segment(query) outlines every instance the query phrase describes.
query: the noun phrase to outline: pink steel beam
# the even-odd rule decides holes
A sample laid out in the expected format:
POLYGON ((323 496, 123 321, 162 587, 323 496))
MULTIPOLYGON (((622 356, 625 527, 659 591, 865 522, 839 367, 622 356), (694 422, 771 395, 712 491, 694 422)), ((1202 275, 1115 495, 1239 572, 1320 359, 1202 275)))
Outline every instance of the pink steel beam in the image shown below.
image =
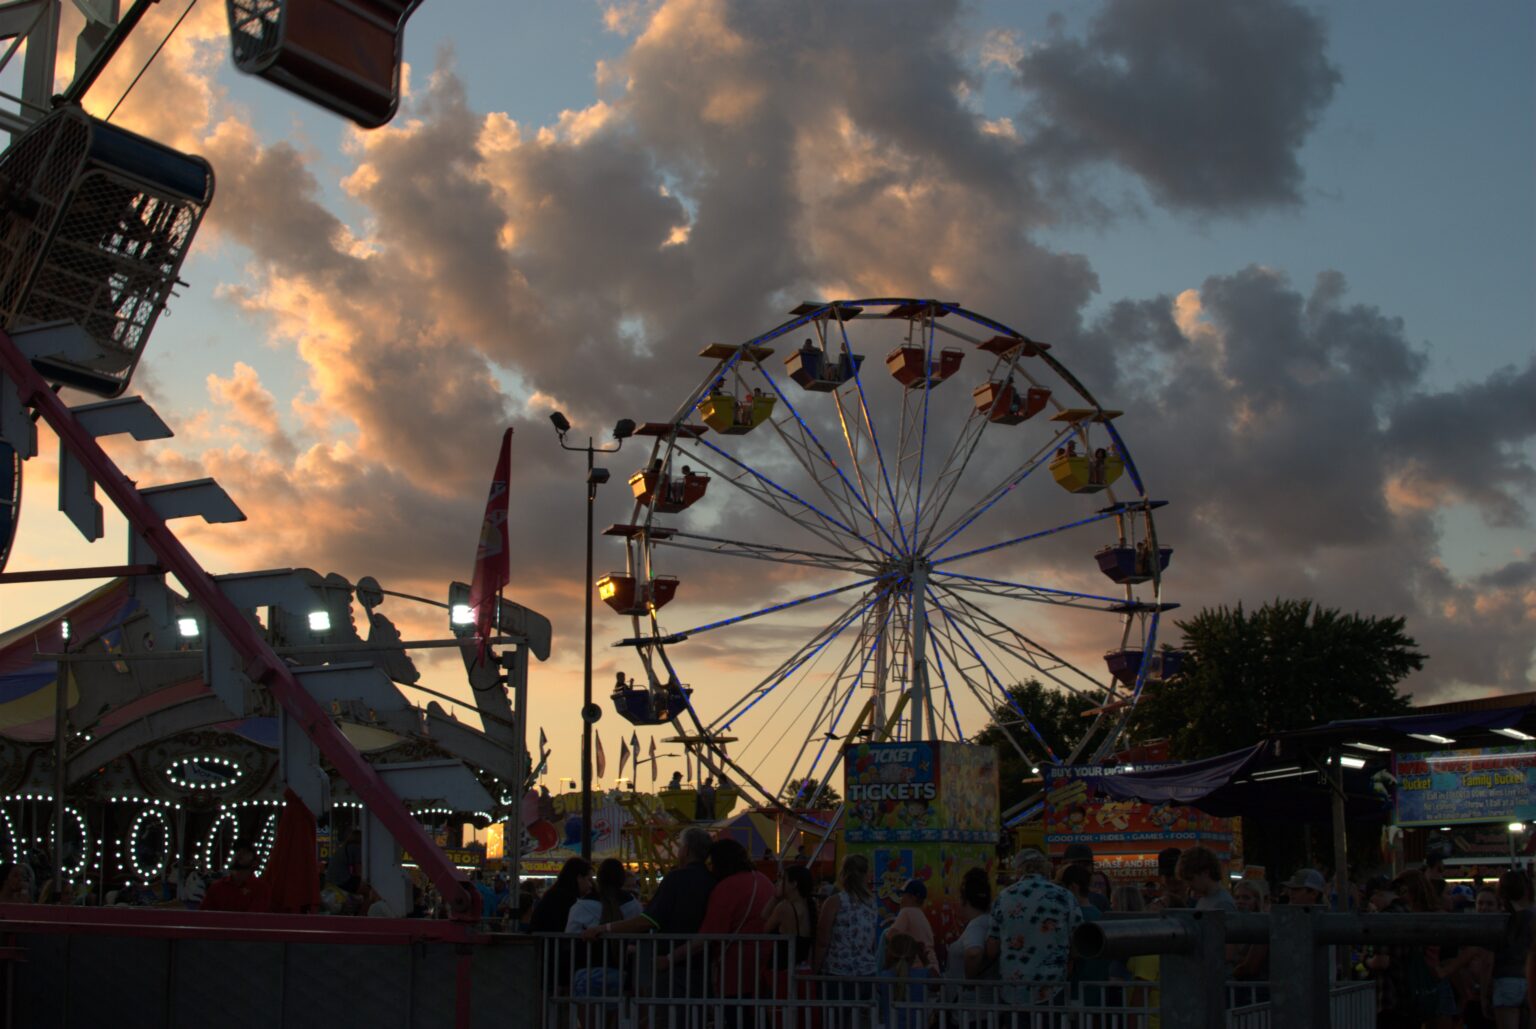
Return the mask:
POLYGON ((5 333, 0 330, 0 369, 16 383, 22 404, 37 409, 61 440, 154 551, 165 571, 175 575, 245 662, 244 673, 253 681, 267 688, 404 849, 411 855, 441 893, 455 919, 478 920, 480 896, 368 762, 358 752, 252 624, 247 621, 91 435, 87 432, 5 333))
POLYGON ((466 923, 443 920, 393 918, 364 920, 354 916, 339 916, 191 911, 163 908, 99 908, 41 905, 0 904, 0 933, 95 935, 156 938, 224 940, 351 945, 394 945, 418 943, 468 944, 489 940, 466 923))

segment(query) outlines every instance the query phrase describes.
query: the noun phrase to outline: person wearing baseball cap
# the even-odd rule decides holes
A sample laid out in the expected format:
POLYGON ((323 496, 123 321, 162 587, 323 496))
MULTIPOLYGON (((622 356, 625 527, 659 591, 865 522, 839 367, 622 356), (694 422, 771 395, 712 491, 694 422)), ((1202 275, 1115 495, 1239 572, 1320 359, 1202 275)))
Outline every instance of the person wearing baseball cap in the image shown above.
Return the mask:
POLYGON ((1326 881, 1320 872, 1315 869, 1300 869, 1282 886, 1287 892, 1287 901, 1292 905, 1317 905, 1322 903, 1327 889, 1326 881))
MULTIPOLYGON (((910 936, 916 943, 920 960, 932 975, 938 975, 938 964, 933 929, 923 909, 927 896, 927 887, 922 879, 912 879, 905 884, 899 896, 900 908, 886 934, 887 941, 900 932, 910 936)), ((884 960, 881 967, 889 966, 889 960, 884 960)))

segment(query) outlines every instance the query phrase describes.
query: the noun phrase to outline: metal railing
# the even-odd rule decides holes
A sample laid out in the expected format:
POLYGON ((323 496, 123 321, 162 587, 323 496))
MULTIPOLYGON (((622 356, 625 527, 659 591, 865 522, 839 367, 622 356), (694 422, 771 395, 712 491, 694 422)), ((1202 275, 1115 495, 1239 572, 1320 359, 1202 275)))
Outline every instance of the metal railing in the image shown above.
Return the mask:
POLYGON ((542 1029, 973 1029, 1134 1029, 1149 1026, 1156 1011, 1156 982, 1118 981, 1025 983, 944 978, 918 968, 864 975, 815 975, 793 950, 794 942, 782 936, 642 935, 609 935, 590 942, 571 935, 542 936, 542 1029))

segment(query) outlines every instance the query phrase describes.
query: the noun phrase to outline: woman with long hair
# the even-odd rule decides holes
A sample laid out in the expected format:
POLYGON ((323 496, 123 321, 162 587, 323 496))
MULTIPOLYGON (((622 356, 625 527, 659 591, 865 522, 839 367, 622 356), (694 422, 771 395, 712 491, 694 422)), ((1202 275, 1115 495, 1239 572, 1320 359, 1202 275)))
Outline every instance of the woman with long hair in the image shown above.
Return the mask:
MULTIPOLYGON (((571 907, 565 928, 567 934, 579 934, 589 927, 638 916, 642 913, 642 907, 637 899, 625 890, 626 869, 618 859, 608 857, 599 866, 594 887, 571 907)), ((572 995, 580 997, 613 997, 621 994, 623 984, 622 945, 579 943, 576 960, 578 967, 572 981, 572 995)))
POLYGON ((803 866, 791 866, 783 870, 776 885, 775 900, 768 917, 767 933, 789 936, 789 945, 780 963, 781 969, 810 962, 814 944, 815 911, 814 884, 809 870, 803 866))
MULTIPOLYGON (((822 905, 818 917, 813 965, 821 974, 839 976, 873 976, 879 973, 876 946, 879 924, 879 913, 871 886, 871 866, 868 858, 860 853, 845 857, 839 876, 840 892, 827 899, 822 905)), ((843 993, 849 1000, 868 996, 867 984, 843 993)))
POLYGON ((564 932, 571 908, 577 901, 590 893, 592 888, 592 864, 581 857, 572 857, 565 862, 552 885, 545 892, 534 908, 531 920, 531 932, 564 932))

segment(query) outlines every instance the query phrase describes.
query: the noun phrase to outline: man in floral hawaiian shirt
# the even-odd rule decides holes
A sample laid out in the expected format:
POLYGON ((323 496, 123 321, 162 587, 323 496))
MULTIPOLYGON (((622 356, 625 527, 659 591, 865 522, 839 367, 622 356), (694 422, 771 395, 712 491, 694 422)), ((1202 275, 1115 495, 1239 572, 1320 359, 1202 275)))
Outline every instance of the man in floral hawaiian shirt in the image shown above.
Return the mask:
POLYGON ((986 953, 997 961, 1000 979, 1016 984, 1004 991, 1009 1004, 1047 1004, 1059 993, 1068 976, 1070 937, 1084 917, 1072 893, 1049 880, 1050 862, 1042 852, 1029 847, 1015 856, 1014 869, 1020 880, 1001 891, 993 905, 991 927, 986 953))

